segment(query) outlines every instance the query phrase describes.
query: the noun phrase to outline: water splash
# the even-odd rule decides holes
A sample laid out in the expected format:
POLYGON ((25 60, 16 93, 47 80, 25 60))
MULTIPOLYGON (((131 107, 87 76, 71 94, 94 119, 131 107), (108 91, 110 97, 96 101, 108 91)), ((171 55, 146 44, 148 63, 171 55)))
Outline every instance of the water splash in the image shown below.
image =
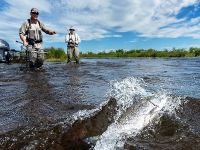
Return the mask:
POLYGON ((98 140, 94 149, 97 150, 113 150, 119 148, 123 148, 124 143, 126 138, 130 136, 135 136, 146 126, 155 118, 159 116, 159 114, 165 111, 172 112, 175 108, 179 106, 179 101, 174 104, 174 99, 163 92, 159 92, 153 93, 150 92, 145 89, 145 84, 142 80, 134 78, 127 78, 120 82, 118 81, 111 81, 111 89, 109 93, 112 97, 116 98, 118 106, 118 112, 115 117, 115 122, 109 126, 105 132, 101 135, 100 140, 98 140), (126 111, 129 109, 128 114, 126 111))
POLYGON ((125 80, 119 81, 114 80, 110 82, 110 90, 108 93, 108 94, 110 97, 114 97, 117 101, 118 107, 118 114, 115 116, 116 118, 117 121, 118 117, 120 117, 125 110, 130 107, 139 100, 143 97, 150 96, 151 96, 151 93, 147 92, 144 87, 145 87, 145 84, 143 80, 134 78, 132 77, 127 78, 123 79, 125 80))

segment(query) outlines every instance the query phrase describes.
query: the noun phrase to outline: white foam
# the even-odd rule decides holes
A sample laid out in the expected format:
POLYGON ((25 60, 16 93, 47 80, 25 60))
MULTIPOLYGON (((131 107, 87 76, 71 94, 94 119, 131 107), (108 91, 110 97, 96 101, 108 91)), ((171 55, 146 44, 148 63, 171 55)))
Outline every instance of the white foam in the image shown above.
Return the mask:
POLYGON ((110 94, 112 97, 116 98, 118 106, 119 107, 118 112, 115 118, 116 119, 114 123, 109 126, 105 132, 101 135, 100 140, 98 140, 95 147, 93 148, 96 150, 114 150, 118 148, 122 148, 124 144, 124 140, 128 137, 137 135, 140 131, 152 121, 152 119, 156 117, 157 115, 163 111, 170 111, 174 109, 176 107, 178 107, 178 103, 172 103, 172 98, 164 93, 151 93, 146 91, 144 87, 141 86, 144 84, 142 80, 140 80, 133 78, 127 78, 120 82, 112 82, 110 94), (126 114, 125 118, 121 119, 120 118, 126 109, 132 106, 136 100, 141 101, 140 104, 141 104, 137 110, 134 114, 128 113, 130 114, 126 114), (145 103, 142 104, 142 99, 144 99, 145 103), (148 96, 148 100, 145 101, 146 100, 148 96))
POLYGON ((98 108, 94 108, 96 109, 86 110, 88 109, 82 110, 81 110, 77 112, 72 115, 73 120, 84 120, 84 119, 89 117, 93 115, 91 114, 94 114, 97 110, 98 112, 98 108))
POLYGON ((118 109, 119 109, 115 119, 117 120, 117 117, 120 117, 124 110, 125 110, 131 106, 138 100, 143 97, 147 96, 151 96, 151 93, 147 92, 142 86, 146 86, 145 85, 143 81, 143 80, 138 79, 132 77, 126 78, 125 79, 119 82, 120 81, 111 81, 110 86, 110 91, 108 92, 110 97, 114 97, 117 101, 118 109))

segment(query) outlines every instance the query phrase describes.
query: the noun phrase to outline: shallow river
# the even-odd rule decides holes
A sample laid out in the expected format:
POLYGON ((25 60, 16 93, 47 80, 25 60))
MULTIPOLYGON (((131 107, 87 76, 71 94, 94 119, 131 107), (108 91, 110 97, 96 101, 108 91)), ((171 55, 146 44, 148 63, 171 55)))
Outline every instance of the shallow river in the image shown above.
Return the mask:
POLYGON ((73 150, 84 149, 109 150, 134 149, 139 150, 143 149, 148 150, 173 149, 175 150, 200 149, 200 61, 200 57, 194 58, 157 58, 105 59, 82 59, 80 65, 61 63, 45 63, 42 70, 36 71, 28 71, 21 69, 24 66, 20 64, 0 64, 0 149, 44 149, 61 150, 66 149, 73 150))

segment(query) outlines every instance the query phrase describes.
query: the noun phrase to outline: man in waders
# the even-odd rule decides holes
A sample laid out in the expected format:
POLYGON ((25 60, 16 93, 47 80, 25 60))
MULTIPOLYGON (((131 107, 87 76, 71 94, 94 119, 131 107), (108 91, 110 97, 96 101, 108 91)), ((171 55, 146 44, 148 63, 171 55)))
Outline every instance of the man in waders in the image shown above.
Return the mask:
POLYGON ((65 42, 67 43, 67 56, 68 58, 67 63, 71 62, 72 56, 72 54, 76 62, 76 64, 79 64, 79 51, 78 46, 81 40, 80 39, 80 38, 76 32, 75 34, 75 29, 72 25, 69 29, 69 33, 67 34, 65 38, 65 42))
POLYGON ((30 12, 30 19, 27 19, 26 22, 24 22, 19 30, 19 34, 20 38, 22 41, 24 46, 26 46, 28 52, 28 56, 29 66, 31 69, 39 68, 43 65, 44 59, 44 53, 42 49, 41 51, 42 45, 42 40, 43 42, 42 35, 42 31, 46 33, 47 34, 52 35, 56 34, 56 32, 48 29, 43 23, 38 20, 38 18, 39 12, 37 8, 32 8, 30 12))

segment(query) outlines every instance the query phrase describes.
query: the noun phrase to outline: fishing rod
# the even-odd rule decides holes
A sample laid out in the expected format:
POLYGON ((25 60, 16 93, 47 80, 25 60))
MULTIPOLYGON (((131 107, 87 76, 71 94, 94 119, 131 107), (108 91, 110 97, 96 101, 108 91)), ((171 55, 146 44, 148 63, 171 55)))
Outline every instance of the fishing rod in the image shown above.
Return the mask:
POLYGON ((21 41, 17 41, 16 39, 16 42, 22 45, 21 47, 21 51, 24 50, 25 52, 25 57, 26 71, 27 71, 29 67, 29 56, 28 47, 24 45, 21 41))
POLYGON ((148 100, 151 104, 157 107, 159 106, 155 104, 150 100, 148 100))
MULTIPOLYGON (((39 51, 32 51, 30 52, 41 53, 48 53, 43 51, 45 49, 39 49, 39 51)), ((27 48, 28 46, 29 45, 25 46, 24 46, 22 42, 16 40, 16 42, 21 44, 25 47, 27 48)))
POLYGON ((147 101, 156 107, 160 107, 159 106, 152 102, 151 99, 154 97, 152 96, 148 96, 146 99, 147 101))
POLYGON ((21 42, 16 40, 17 43, 24 44, 21 42))

